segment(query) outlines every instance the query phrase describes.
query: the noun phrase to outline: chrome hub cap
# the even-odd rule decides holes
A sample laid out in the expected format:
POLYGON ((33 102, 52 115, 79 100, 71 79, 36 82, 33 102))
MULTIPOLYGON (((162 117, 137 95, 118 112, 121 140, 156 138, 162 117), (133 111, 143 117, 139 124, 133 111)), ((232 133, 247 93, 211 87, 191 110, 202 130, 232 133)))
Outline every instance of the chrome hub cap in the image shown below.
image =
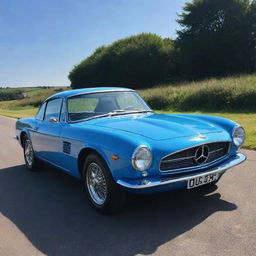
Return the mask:
POLYGON ((99 165, 93 162, 94 163, 89 164, 86 174, 86 184, 89 192, 92 199, 96 204, 101 205, 106 201, 107 193, 107 189, 106 180, 103 172, 99 165))
POLYGON ((32 145, 30 141, 30 140, 27 139, 25 142, 25 155, 26 161, 29 166, 31 166, 33 162, 33 150, 32 145))

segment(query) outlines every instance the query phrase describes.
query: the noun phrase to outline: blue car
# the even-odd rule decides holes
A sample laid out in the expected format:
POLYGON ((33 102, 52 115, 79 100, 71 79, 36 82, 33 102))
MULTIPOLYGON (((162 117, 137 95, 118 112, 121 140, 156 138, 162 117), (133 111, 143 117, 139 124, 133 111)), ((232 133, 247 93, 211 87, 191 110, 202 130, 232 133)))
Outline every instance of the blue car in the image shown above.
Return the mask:
POLYGON ((95 208, 105 213, 116 211, 124 204, 127 192, 140 193, 153 193, 181 188, 192 189, 201 186, 211 186, 220 180, 221 176, 230 168, 235 166, 246 160, 246 156, 238 151, 245 139, 245 131, 241 126, 230 120, 219 117, 206 115, 174 114, 155 114, 135 90, 123 88, 101 88, 72 90, 58 93, 45 100, 34 118, 19 119, 16 124, 16 138, 24 149, 24 157, 27 168, 32 171, 38 171, 42 160, 75 177, 82 180, 91 203, 95 208))

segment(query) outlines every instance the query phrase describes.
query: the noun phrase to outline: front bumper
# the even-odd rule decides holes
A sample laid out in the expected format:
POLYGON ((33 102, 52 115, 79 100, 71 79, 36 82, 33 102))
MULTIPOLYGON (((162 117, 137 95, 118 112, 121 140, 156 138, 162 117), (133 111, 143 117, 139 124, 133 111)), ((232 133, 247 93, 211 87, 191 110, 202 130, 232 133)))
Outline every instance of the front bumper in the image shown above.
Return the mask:
POLYGON ((138 183, 134 183, 127 181, 121 180, 117 180, 117 183, 127 189, 137 190, 150 188, 166 186, 181 183, 187 182, 189 179, 194 178, 200 177, 201 175, 205 175, 217 173, 221 175, 227 171, 229 169, 237 165, 238 165, 246 160, 246 156, 245 155, 241 153, 237 153, 236 156, 231 157, 227 160, 219 165, 206 171, 201 172, 196 174, 185 176, 178 178, 167 179, 162 178, 151 180, 150 180, 146 178, 141 181, 138 183))

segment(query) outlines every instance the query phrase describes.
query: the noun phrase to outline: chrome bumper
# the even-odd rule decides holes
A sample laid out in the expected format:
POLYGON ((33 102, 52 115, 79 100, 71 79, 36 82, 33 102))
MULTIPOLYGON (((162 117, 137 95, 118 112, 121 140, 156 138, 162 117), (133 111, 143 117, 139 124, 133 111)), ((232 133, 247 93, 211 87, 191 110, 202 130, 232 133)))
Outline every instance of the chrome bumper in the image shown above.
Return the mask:
POLYGON ((218 173, 218 174, 222 174, 228 170, 229 169, 237 165, 238 165, 246 160, 246 156, 245 155, 241 153, 237 153, 237 155, 233 157, 232 157, 220 165, 204 172, 199 173, 179 178, 169 179, 164 179, 156 181, 147 181, 146 178, 139 184, 132 184, 121 180, 117 180, 117 183, 122 186, 129 189, 143 189, 161 186, 167 185, 184 182, 188 181, 190 179, 199 177, 202 175, 208 175, 218 173))

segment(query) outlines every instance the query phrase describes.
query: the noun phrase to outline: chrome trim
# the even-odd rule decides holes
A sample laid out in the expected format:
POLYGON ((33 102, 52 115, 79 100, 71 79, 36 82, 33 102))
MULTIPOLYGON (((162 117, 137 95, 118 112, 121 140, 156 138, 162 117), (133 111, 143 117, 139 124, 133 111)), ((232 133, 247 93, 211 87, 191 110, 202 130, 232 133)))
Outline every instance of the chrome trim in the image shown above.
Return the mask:
POLYGON ((164 160, 160 162, 162 163, 166 163, 178 161, 188 159, 194 158, 194 156, 189 156, 191 157, 185 157, 168 160, 164 160))
POLYGON ((154 181, 151 182, 144 179, 142 181, 140 184, 131 184, 127 182, 121 180, 117 180, 117 183, 122 186, 129 189, 143 189, 150 188, 167 185, 174 184, 187 181, 190 179, 199 177, 203 175, 209 175, 217 173, 219 174, 223 174, 229 169, 240 164, 245 161, 247 157, 243 154, 241 153, 237 153, 236 156, 230 158, 230 161, 226 161, 226 162, 205 172, 201 172, 197 174, 193 175, 189 175, 184 177, 172 179, 166 179, 162 180, 154 181))
POLYGON ((204 168, 208 166, 210 167, 216 163, 225 160, 223 159, 227 159, 229 155, 227 154, 222 157, 209 163, 201 164, 202 165, 198 165, 191 167, 187 167, 174 169, 163 171, 159 171, 162 173, 166 173, 173 174, 178 172, 176 171, 181 171, 182 174, 183 172, 192 170, 192 171, 199 168, 200 167, 204 168))
POLYGON ((177 151, 171 153, 161 158, 161 160, 164 158, 172 155, 179 152, 192 148, 203 145, 204 144, 209 144, 219 142, 229 142, 229 143, 232 141, 223 140, 219 140, 221 141, 215 141, 205 142, 195 145, 194 145, 190 147, 184 148, 177 151))
POLYGON ((169 170, 161 171, 160 167, 162 159, 172 155, 188 149, 203 145, 204 144, 209 144, 219 142, 225 142, 229 143, 229 148, 227 154, 224 156, 209 163, 203 164, 201 164, 200 167, 204 167, 205 166, 210 165, 216 162, 224 159, 229 154, 231 150, 231 146, 232 142, 230 141, 210 141, 212 142, 208 142, 200 143, 200 144, 189 147, 176 151, 161 158, 159 164, 159 170, 161 173, 172 172, 180 170, 184 170, 184 169, 188 170, 197 168, 199 165, 198 166, 189 167, 173 169, 169 170))
POLYGON ((137 147, 134 151, 132 155, 132 165, 135 170, 140 171, 144 171, 150 168, 150 165, 151 167, 153 157, 152 152, 149 147, 148 147, 145 145, 141 145, 137 147), (145 170, 141 170, 137 168, 136 169, 135 160, 135 156, 139 149, 142 149, 140 148, 144 148, 148 149, 151 155, 151 161, 148 167, 149 168, 143 169, 145 170))
MULTIPOLYGON (((222 146, 222 148, 211 151, 208 153, 210 154, 223 150, 224 148, 222 146)), ((229 148, 228 153, 230 149, 230 144, 232 143, 229 144, 229 148)))
MULTIPOLYGON (((161 163, 166 163, 178 161, 188 159, 194 158, 194 156, 189 156, 190 157, 175 158, 177 159, 165 160, 161 161, 161 163)), ((223 148, 219 148, 221 149, 214 150, 209 152, 209 155, 216 152, 223 150, 223 148)))
MULTIPOLYGON (((52 117, 50 117, 49 120, 50 123, 58 123, 58 120, 56 118, 52 117)), ((34 129, 35 131, 36 126, 34 129)), ((37 130, 37 129, 36 128, 36 130, 37 130)))

